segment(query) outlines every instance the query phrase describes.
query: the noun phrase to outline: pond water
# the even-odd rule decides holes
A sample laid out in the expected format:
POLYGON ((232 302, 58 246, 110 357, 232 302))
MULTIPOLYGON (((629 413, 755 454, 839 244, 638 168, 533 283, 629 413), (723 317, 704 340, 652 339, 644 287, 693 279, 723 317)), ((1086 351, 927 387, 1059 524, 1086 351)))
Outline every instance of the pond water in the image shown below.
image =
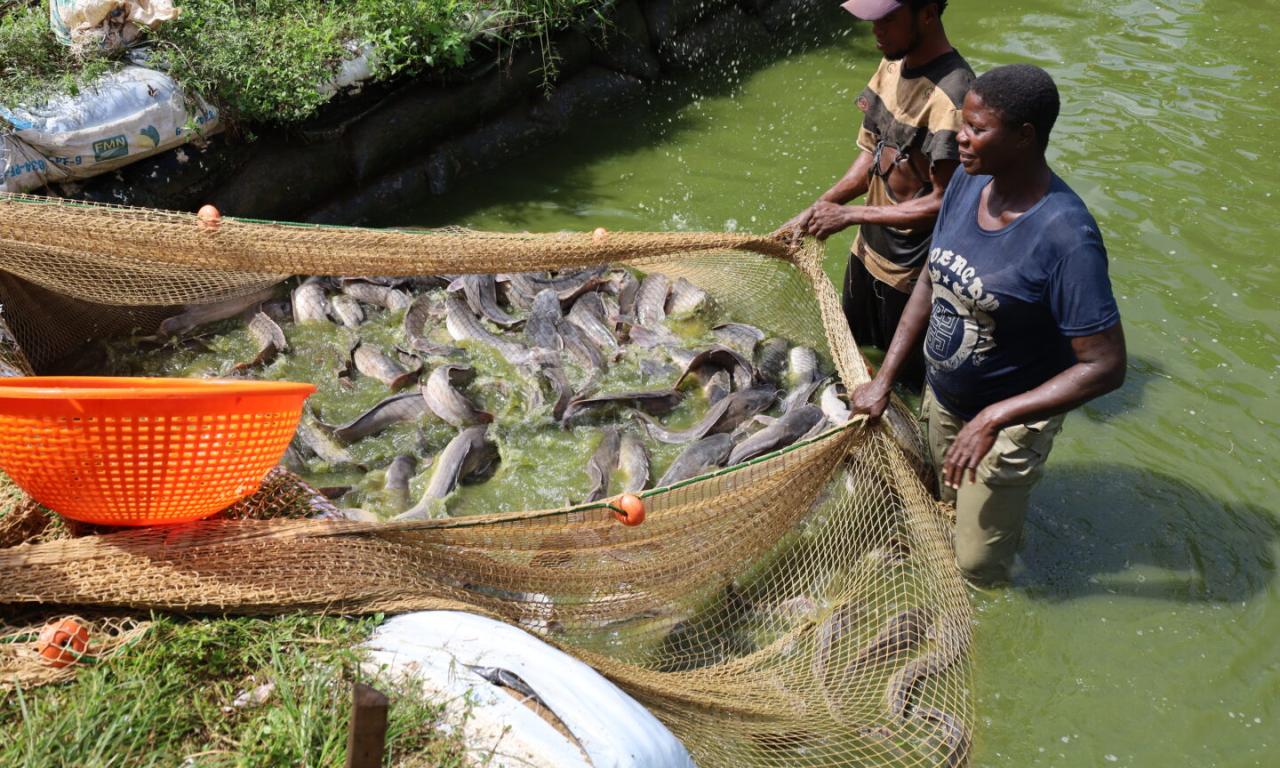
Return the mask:
MULTIPOLYGON (((1273 0, 1072 2, 1022 0, 998 5, 955 2, 944 17, 952 39, 977 69, 1026 60, 1049 68, 1062 90, 1065 107, 1051 146, 1053 167, 1083 196, 1102 225, 1131 352, 1126 388, 1072 414, 1033 501, 1021 569, 1013 589, 974 597, 977 609, 975 694, 979 721, 974 766, 1268 766, 1280 764, 1280 602, 1275 571, 1280 527, 1280 486, 1272 453, 1280 443, 1280 410, 1268 405, 1280 379, 1280 275, 1270 238, 1280 206, 1280 3, 1273 0)), ((585 126, 558 143, 464 186, 446 200, 408 202, 385 223, 433 226, 456 224, 494 230, 771 230, 822 192, 853 160, 857 112, 852 102, 878 63, 866 30, 849 21, 851 34, 806 51, 657 89, 649 102, 585 126)), ((851 232, 828 243, 828 272, 839 279, 851 232)))

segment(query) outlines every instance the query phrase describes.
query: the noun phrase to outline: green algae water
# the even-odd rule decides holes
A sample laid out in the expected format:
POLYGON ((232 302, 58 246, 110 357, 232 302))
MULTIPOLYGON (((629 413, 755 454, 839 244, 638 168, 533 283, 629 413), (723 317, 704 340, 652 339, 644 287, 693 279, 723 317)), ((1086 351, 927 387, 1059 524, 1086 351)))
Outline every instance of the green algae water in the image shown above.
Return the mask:
MULTIPOLYGON (((976 766, 1272 766, 1280 764, 1280 596, 1275 569, 1280 540, 1280 486, 1272 454, 1280 442, 1280 411, 1270 403, 1280 377, 1280 275, 1271 238, 1280 203, 1280 1, 977 2, 956 0, 944 16, 951 38, 977 70, 1027 60, 1050 69, 1063 93, 1064 111, 1053 137, 1051 159, 1057 172, 1082 195, 1102 225, 1129 343, 1130 363, 1126 388, 1072 414, 1033 500, 1020 570, 1013 589, 976 596, 976 766)), ((408 201, 384 223, 508 230, 771 230, 822 193, 852 162, 858 114, 852 102, 878 63, 867 31, 848 21, 853 34, 818 48, 656 89, 647 103, 593 123, 489 177, 477 178, 444 200, 408 201)), ((852 234, 847 232, 828 243, 829 274, 838 280, 852 234)))

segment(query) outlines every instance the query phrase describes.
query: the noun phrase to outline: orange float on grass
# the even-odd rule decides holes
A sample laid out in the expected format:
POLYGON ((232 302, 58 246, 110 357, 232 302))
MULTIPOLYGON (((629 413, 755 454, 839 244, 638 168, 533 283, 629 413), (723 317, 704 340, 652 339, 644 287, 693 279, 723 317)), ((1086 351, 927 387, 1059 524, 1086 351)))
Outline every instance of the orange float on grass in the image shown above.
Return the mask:
POLYGON ((49 622, 41 631, 37 641, 36 648, 44 663, 55 668, 65 667, 79 660, 87 648, 89 636, 88 630, 72 617, 49 622))
POLYGON ((618 497, 613 503, 609 504, 610 509, 613 510, 613 516, 621 523, 628 526, 638 526, 645 520, 646 513, 644 502, 638 496, 631 494, 625 494, 618 497))

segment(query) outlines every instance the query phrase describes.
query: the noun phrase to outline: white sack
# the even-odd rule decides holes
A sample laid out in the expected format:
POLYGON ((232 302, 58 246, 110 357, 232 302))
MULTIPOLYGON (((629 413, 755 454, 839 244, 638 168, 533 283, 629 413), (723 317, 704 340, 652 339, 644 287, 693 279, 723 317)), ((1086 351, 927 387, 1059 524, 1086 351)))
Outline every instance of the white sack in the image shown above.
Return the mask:
POLYGON ((9 192, 29 191, 47 183, 88 178, 183 144, 197 137, 217 133, 220 129, 217 110, 197 98, 196 114, 190 114, 182 90, 168 74, 132 65, 101 78, 74 96, 59 96, 37 107, 0 107, 0 117, 13 126, 13 132, 0 135, 0 189, 9 192))

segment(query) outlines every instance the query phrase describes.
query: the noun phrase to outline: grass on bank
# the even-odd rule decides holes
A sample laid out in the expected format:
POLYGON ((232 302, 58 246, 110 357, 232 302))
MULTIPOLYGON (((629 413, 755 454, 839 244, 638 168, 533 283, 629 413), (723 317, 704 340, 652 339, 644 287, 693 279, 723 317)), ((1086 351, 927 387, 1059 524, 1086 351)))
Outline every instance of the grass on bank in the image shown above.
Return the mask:
MULTIPOLYGON (((354 618, 294 615, 275 618, 180 619, 158 615, 148 634, 112 658, 81 669, 74 681, 0 694, 0 766, 96 766, 339 766, 344 765, 352 682, 358 660, 351 647, 366 638, 382 617, 354 618), (228 710, 239 693, 269 682, 276 686, 264 704, 228 710)), ((383 681, 377 687, 391 696, 386 765, 451 767, 466 765, 459 728, 442 729, 443 704, 427 702, 413 687, 394 687, 383 681)))
MULTIPOLYGON (((168 70, 182 85, 218 105, 231 120, 253 124, 289 123, 307 118, 329 99, 316 89, 331 78, 355 41, 375 45, 375 80, 463 65, 470 57, 481 36, 502 48, 532 38, 547 42, 553 31, 567 27, 610 0, 177 0, 182 14, 148 34, 149 66, 168 70)), ((0 105, 31 104, 58 92, 74 92, 110 69, 123 65, 123 55, 108 56, 99 52, 77 53, 59 43, 48 26, 48 1, 16 0, 16 4, 0 3, 0 105)))

